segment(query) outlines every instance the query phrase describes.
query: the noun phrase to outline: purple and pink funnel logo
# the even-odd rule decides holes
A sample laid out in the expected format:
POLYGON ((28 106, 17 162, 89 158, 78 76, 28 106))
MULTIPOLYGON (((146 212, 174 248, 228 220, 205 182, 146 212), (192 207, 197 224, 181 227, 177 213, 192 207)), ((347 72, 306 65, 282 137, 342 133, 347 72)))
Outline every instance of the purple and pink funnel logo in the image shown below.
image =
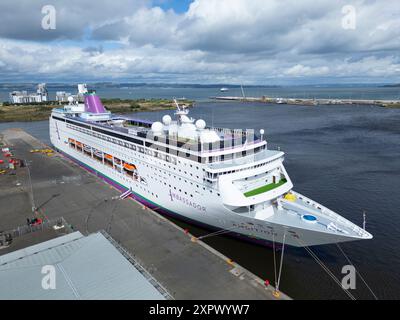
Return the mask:
POLYGON ((87 112, 99 114, 100 113, 105 113, 107 112, 104 107, 100 99, 96 94, 97 93, 86 93, 84 97, 85 111, 87 112))

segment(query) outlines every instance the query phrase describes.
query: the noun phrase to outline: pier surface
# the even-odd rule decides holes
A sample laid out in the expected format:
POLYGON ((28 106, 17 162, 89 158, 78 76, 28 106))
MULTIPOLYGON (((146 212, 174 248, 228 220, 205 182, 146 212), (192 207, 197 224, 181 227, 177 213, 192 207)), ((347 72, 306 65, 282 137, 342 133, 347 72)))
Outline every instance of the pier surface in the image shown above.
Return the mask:
MULTIPOLYGON (((15 158, 24 160, 28 167, 17 167, 15 171, 8 170, 0 176, 0 231, 11 230, 26 223, 26 218, 33 218, 32 205, 40 209, 41 216, 45 221, 62 217, 71 225, 74 230, 86 235, 104 229, 129 252, 156 279, 164 286, 175 299, 247 299, 278 300, 289 299, 283 292, 277 299, 273 294, 274 290, 273 286, 265 286, 263 280, 233 262, 201 241, 192 242, 189 234, 165 218, 130 199, 121 200, 117 198, 121 193, 108 185, 99 178, 59 154, 31 153, 32 149, 48 148, 39 141, 20 129, 9 129, 1 133, 0 138, 7 145, 15 158)), ((0 250, 1 255, 12 249, 12 243, 8 250, 0 250)), ((1 153, 0 159, 7 160, 1 153)), ((21 242, 15 241, 19 248, 21 242)), ((47 239, 38 239, 39 242, 47 239)))
POLYGON ((249 97, 227 96, 219 96, 215 97, 210 97, 215 100, 236 101, 254 102, 273 103, 281 104, 302 105, 374 105, 384 107, 393 107, 397 108, 400 107, 400 100, 386 100, 374 99, 376 100, 368 99, 341 99, 337 98, 333 99, 316 98, 312 99, 308 98, 273 98, 265 96, 261 97, 249 97))

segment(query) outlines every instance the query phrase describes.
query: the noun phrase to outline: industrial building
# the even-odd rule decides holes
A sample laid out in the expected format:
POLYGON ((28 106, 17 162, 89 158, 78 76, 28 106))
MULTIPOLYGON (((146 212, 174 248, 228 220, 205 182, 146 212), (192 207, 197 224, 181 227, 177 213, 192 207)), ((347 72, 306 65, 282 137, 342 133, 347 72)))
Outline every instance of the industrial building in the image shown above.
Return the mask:
POLYGON ((56 94, 56 101, 61 102, 68 102, 68 97, 70 96, 74 96, 69 92, 61 91, 57 91, 56 94))
POLYGON ((9 98, 11 103, 19 104, 28 103, 37 103, 44 102, 48 101, 48 92, 45 83, 41 83, 36 86, 38 87, 37 88, 36 93, 29 93, 26 91, 14 91, 9 94, 9 98))
POLYGON ((171 297, 163 287, 121 247, 104 231, 84 236, 79 232, 70 233, 23 249, 0 255, 0 300, 18 299, 23 300, 29 299, 52 300, 67 299, 65 300, 120 299, 134 300, 141 299, 151 300, 156 299, 160 300, 171 299, 171 297))

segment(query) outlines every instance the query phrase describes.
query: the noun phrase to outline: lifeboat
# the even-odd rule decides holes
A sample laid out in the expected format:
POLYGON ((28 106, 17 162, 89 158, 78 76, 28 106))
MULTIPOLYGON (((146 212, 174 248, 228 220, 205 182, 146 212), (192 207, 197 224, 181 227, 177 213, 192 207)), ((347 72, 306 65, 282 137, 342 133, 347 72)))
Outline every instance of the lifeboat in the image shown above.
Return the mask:
POLYGON ((69 138, 68 141, 70 143, 75 143, 75 140, 71 138, 69 138))
POLYGON ((82 147, 82 143, 77 141, 76 140, 76 144, 78 147, 82 147))
POLYGON ((122 164, 121 163, 121 160, 117 158, 114 158, 114 163, 118 165, 122 164))
POLYGON ((127 163, 123 163, 125 164, 123 165, 126 170, 132 171, 136 170, 136 166, 132 164, 127 163))
POLYGON ((112 155, 106 154, 105 153, 105 158, 112 161, 113 157, 112 155))
POLYGON ((83 149, 88 152, 92 151, 91 150, 91 147, 86 145, 83 145, 83 149))

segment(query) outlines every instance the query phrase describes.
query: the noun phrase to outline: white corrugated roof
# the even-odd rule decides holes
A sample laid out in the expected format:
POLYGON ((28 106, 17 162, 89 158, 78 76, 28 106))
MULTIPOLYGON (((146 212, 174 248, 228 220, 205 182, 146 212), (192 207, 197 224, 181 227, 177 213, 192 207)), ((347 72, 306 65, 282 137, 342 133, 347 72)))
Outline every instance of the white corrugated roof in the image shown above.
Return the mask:
POLYGON ((100 233, 93 234, 85 237, 78 231, 40 244, 0 256, 0 299, 165 299, 163 295, 100 233), (42 280, 45 275, 41 273, 43 265, 51 265, 55 266, 56 284, 56 289, 42 289, 42 280))

